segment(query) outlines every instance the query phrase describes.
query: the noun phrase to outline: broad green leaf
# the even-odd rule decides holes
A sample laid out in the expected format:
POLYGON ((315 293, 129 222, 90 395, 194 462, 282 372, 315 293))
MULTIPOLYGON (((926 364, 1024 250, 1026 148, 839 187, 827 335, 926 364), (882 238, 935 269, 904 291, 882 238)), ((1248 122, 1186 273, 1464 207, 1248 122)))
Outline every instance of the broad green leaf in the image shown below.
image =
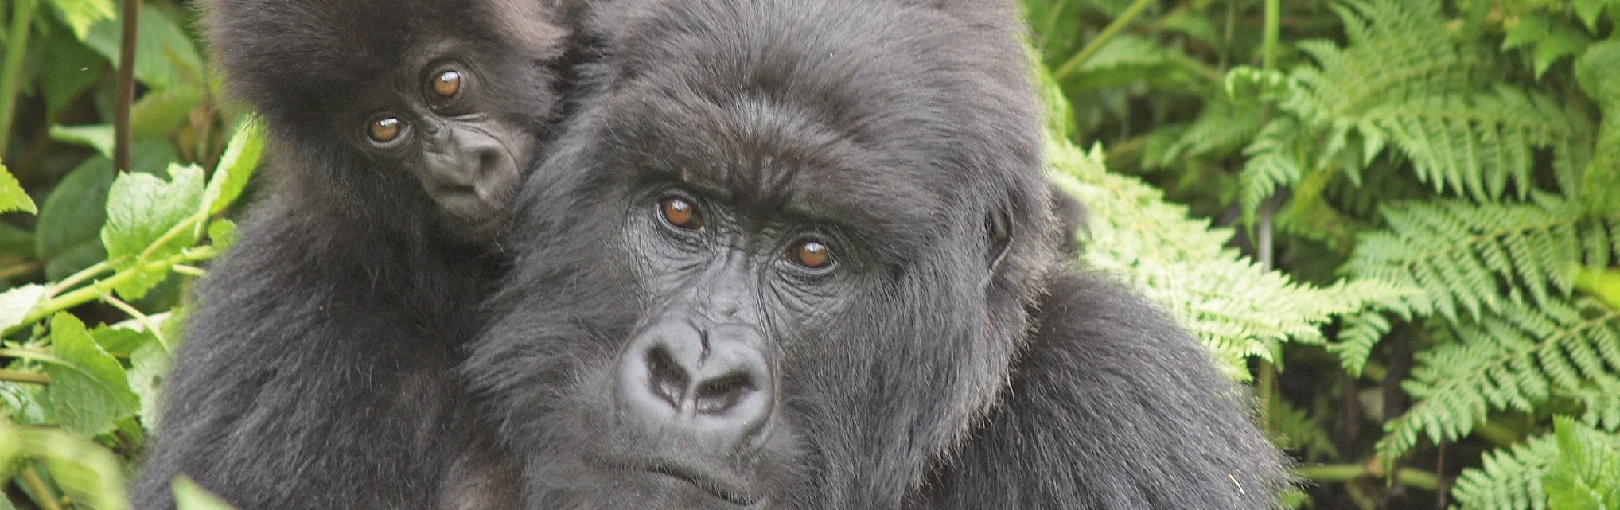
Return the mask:
POLYGON ((1606 41, 1589 46, 1586 50, 1575 62, 1576 79, 1586 93, 1601 105, 1611 105, 1620 107, 1620 41, 1606 41))
POLYGON ((58 111, 96 84, 109 66, 101 56, 83 44, 80 40, 63 27, 43 33, 38 43, 47 57, 40 60, 40 89, 46 101, 46 118, 53 118, 58 111))
POLYGON ((27 285, 6 290, 0 297, 0 332, 21 323, 28 312, 38 304, 44 296, 48 288, 42 285, 27 285))
POLYGON ((95 435, 111 430, 116 420, 133 415, 140 409, 138 399, 129 387, 127 374, 119 362, 100 347, 78 319, 67 313, 59 313, 51 318, 50 338, 55 362, 44 363, 44 370, 52 382, 42 390, 44 400, 62 428, 84 435, 95 435))
POLYGON ((106 198, 114 176, 110 160, 102 157, 91 157, 64 177, 41 204, 35 236, 35 250, 38 258, 46 262, 46 278, 57 280, 106 258, 98 235, 106 216, 106 198))
POLYGON ((51 126, 49 133, 52 139, 61 142, 82 145, 96 150, 102 156, 109 159, 113 157, 115 142, 114 127, 110 124, 98 124, 94 125, 70 126, 51 126))
POLYGON ((233 510, 231 506, 217 496, 209 492, 184 475, 178 475, 172 480, 171 485, 174 491, 177 510, 233 510))
POLYGON ((227 219, 219 219, 210 223, 207 230, 208 236, 211 242, 212 246, 221 251, 228 249, 237 239, 237 229, 234 223, 227 219))
MULTIPOLYGON (((167 89, 182 84, 202 85, 204 75, 202 59, 192 41, 167 12, 147 3, 142 6, 139 17, 134 74, 138 81, 154 89, 167 89)), ((98 22, 92 26, 85 40, 86 44, 112 62, 116 63, 122 30, 118 20, 109 19, 98 22)))
MULTIPOLYGON (((44 405, 40 400, 39 388, 20 384, 0 384, 0 409, 4 409, 11 420, 16 423, 26 425, 35 425, 48 424, 44 405)), ((2 472, 4 466, 0 466, 2 472)))
POLYGON ((98 510, 126 510, 128 506, 125 494, 122 463, 110 450, 85 437, 76 436, 66 431, 46 428, 30 428, 19 431, 23 454, 40 459, 52 478, 75 502, 74 508, 86 508, 98 510))
POLYGON ((1552 510, 1609 510, 1620 509, 1620 436, 1605 434, 1565 416, 1556 416, 1554 420, 1556 442, 1559 450, 1558 457, 1541 476, 1543 486, 1548 496, 1548 507, 1552 510))
POLYGON ((131 117, 131 129, 133 136, 165 137, 189 121, 190 113, 204 98, 205 92, 200 84, 179 84, 172 87, 152 91, 144 96, 132 106, 131 117))
POLYGON ((34 250, 34 237, 32 233, 9 223, 0 222, 0 257, 9 256, 23 258, 33 258, 34 250))
POLYGON ((1081 23, 1079 23, 1086 7, 1081 0, 1023 0, 1025 18, 1033 33, 1035 49, 1042 55, 1052 69, 1078 50, 1083 41, 1080 35, 1081 23))
POLYGON ((1598 138, 1592 158, 1585 168, 1580 190, 1583 204, 1590 213, 1601 214, 1620 210, 1620 41, 1609 41, 1591 45, 1575 63, 1576 77, 1581 86, 1598 104, 1603 114, 1603 120, 1598 131, 1598 138))
POLYGON ((1549 29, 1549 22, 1545 17, 1539 14, 1530 14, 1521 17, 1507 29, 1501 48, 1507 50, 1533 44, 1545 37, 1549 29))
POLYGON ((240 195, 247 184, 262 155, 264 140, 263 125, 253 117, 248 116, 239 124, 217 166, 206 188, 203 201, 208 215, 218 214, 231 205, 240 195))
POLYGON ((194 166, 170 165, 172 180, 167 182, 150 175, 135 173, 122 174, 111 186, 107 202, 108 219, 101 232, 101 239, 107 248, 109 258, 119 271, 136 270, 142 273, 115 287, 118 294, 128 299, 138 299, 167 275, 167 268, 139 269, 142 264, 174 255, 196 243, 201 233, 202 224, 198 222, 182 226, 198 209, 203 189, 202 170, 194 166))
POLYGON ((130 357, 131 367, 128 374, 128 379, 131 390, 136 394, 139 400, 139 416, 144 427, 149 431, 156 431, 161 415, 160 386, 171 365, 172 356, 160 342, 151 341, 134 350, 130 357))
POLYGON ((1550 25, 1548 35, 1536 44, 1534 65, 1537 78, 1541 77, 1549 67, 1561 58, 1582 52, 1591 43, 1591 39, 1583 31, 1564 22, 1557 22, 1550 25))
POLYGON ((104 350, 116 356, 128 356, 135 350, 142 346, 155 341, 155 336, 146 330, 133 320, 129 320, 112 326, 102 325, 91 330, 92 336, 104 350))
POLYGON ((21 186, 17 179, 12 175, 4 164, 0 164, 0 213, 15 211, 24 211, 30 213, 37 213, 37 207, 21 186))
POLYGON ((117 16, 116 6, 112 0, 45 0, 52 5, 60 20, 71 29, 74 35, 81 40, 87 37, 90 27, 98 22, 105 20, 114 20, 117 16))
POLYGON ((1606 5, 1614 0, 1573 0, 1569 3, 1588 31, 1595 32, 1598 30, 1597 23, 1600 15, 1606 5))

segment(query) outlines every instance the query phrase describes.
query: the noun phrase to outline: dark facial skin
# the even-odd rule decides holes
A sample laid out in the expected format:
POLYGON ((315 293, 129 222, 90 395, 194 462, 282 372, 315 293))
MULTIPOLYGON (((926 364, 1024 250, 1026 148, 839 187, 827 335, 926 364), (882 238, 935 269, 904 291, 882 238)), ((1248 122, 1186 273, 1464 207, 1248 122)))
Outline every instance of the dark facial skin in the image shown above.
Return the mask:
POLYGON ((494 422, 455 370, 484 321, 480 304, 508 265, 497 243, 514 188, 551 136, 551 124, 561 115, 562 61, 569 31, 556 5, 542 0, 213 0, 203 20, 228 93, 260 113, 270 135, 267 164, 259 173, 276 186, 240 222, 237 245, 208 268, 165 388, 165 408, 131 497, 137 509, 173 508, 170 479, 183 473, 239 509, 358 508, 503 509, 519 505, 518 467, 498 442, 494 422))

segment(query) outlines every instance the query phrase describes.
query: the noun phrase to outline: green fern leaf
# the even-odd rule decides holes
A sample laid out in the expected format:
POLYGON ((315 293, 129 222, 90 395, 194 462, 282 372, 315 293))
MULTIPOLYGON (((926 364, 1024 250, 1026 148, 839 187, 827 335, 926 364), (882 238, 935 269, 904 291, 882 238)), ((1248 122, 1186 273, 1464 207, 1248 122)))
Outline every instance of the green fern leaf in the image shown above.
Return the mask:
MULTIPOLYGON (((1410 161, 1417 176, 1437 191, 1464 194, 1478 201, 1497 201, 1511 186, 1522 200, 1538 185, 1530 178, 1537 148, 1553 149, 1560 188, 1570 194, 1579 188, 1578 170, 1586 164, 1591 127, 1588 116, 1545 95, 1501 84, 1501 71, 1483 46, 1454 42, 1437 3, 1372 0, 1335 6, 1344 23, 1349 44, 1342 48, 1325 41, 1304 41, 1297 46, 1318 64, 1299 67, 1289 76, 1296 86, 1269 89, 1297 89, 1297 93, 1273 95, 1281 109, 1298 117, 1309 127, 1329 134, 1321 149, 1321 161, 1333 160, 1355 134, 1361 141, 1361 161, 1368 161, 1392 144, 1410 161)), ((1350 179, 1359 180, 1359 168, 1345 168, 1350 179)))
POLYGON ((1558 456, 1558 448, 1554 438, 1548 434, 1486 453, 1480 467, 1466 469, 1461 473, 1452 489, 1452 494, 1460 508, 1484 510, 1545 510, 1547 498, 1540 476, 1558 456))
POLYGON ((1161 304, 1210 347, 1218 358, 1225 360, 1230 374, 1242 380, 1248 377, 1245 358, 1255 357, 1276 362, 1274 354, 1284 342, 1323 343, 1320 327, 1334 317, 1358 313, 1368 307, 1399 303, 1415 294, 1416 289, 1372 278, 1320 287, 1297 284, 1278 272, 1268 271, 1223 245, 1233 232, 1229 229, 1210 228, 1207 221, 1189 218, 1185 207, 1164 201, 1160 190, 1135 178, 1107 172, 1100 149, 1084 152, 1065 140, 1053 139, 1047 147, 1052 179, 1059 187, 1081 199, 1090 208, 1087 249, 1083 259, 1089 266, 1120 275, 1149 298, 1161 304))
POLYGON ((1591 299, 1568 301, 1553 299, 1533 307, 1523 304, 1510 304, 1474 323, 1457 328, 1457 341, 1417 354, 1412 375, 1402 386, 1416 401, 1405 414, 1385 424, 1386 436, 1376 445, 1381 457, 1394 459, 1415 445, 1421 435, 1434 442, 1453 441, 1470 433, 1491 411, 1508 409, 1533 413, 1555 393, 1568 394, 1582 391, 1589 384, 1607 388, 1620 383, 1620 311, 1607 309, 1591 299))
POLYGON ((1303 453, 1303 457, 1306 462, 1327 458, 1336 458, 1340 455, 1323 425, 1311 416, 1323 417, 1330 414, 1320 412, 1314 413, 1298 407, 1285 400, 1278 399, 1273 402, 1273 407, 1267 415, 1268 431, 1273 433, 1279 446, 1286 449, 1303 453))
POLYGON ((1479 319, 1485 311, 1500 312, 1506 305, 1522 303, 1527 292, 1536 304, 1544 304, 1557 297, 1569 296, 1573 288, 1574 272, 1584 259, 1607 262, 1612 243, 1604 243, 1608 231, 1620 226, 1620 215, 1596 219, 1583 215, 1579 204, 1550 195, 1537 194, 1529 204, 1475 204, 1458 200, 1403 204, 1382 208, 1389 229, 1363 235, 1344 270, 1352 276, 1415 283, 1428 292, 1406 303, 1407 309, 1418 315, 1438 313, 1454 324, 1463 320, 1459 312, 1466 312, 1470 319, 1479 319))

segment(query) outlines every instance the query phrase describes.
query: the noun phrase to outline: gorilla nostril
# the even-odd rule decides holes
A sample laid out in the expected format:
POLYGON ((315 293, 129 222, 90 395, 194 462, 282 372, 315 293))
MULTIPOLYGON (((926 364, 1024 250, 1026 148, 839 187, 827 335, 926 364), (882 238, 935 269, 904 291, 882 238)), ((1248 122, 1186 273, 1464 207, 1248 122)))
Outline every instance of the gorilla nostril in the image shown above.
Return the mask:
POLYGON ((686 372, 663 346, 657 346, 648 353, 646 359, 649 390, 658 397, 674 408, 679 409, 685 396, 685 390, 688 386, 689 378, 686 372))
POLYGON ((745 373, 733 373, 698 384, 694 397, 697 412, 711 415, 722 414, 737 406, 738 402, 757 389, 750 376, 745 373))

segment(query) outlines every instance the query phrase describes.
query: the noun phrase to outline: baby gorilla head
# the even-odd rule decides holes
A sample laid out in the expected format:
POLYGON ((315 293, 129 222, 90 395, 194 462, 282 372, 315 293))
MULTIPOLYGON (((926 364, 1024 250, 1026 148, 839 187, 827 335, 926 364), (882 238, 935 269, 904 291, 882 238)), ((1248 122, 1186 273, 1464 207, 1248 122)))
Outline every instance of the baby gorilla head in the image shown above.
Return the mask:
POLYGON ((225 71, 227 88, 264 115, 276 142, 299 150, 277 151, 275 168, 293 192, 346 219, 397 234, 424 232, 465 239, 486 238, 504 219, 503 211, 518 186, 537 140, 544 137, 556 111, 556 73, 549 67, 561 58, 566 31, 557 25, 562 17, 553 0, 353 0, 339 2, 306 0, 212 0, 206 20, 213 40, 224 42, 215 48, 218 66, 225 71))
POLYGON ((995 1, 934 2, 833 0, 648 0, 594 12, 589 26, 603 59, 587 69, 588 98, 553 154, 519 198, 521 248, 516 271, 495 302, 498 315, 465 371, 496 397, 508 437, 526 462, 527 497, 535 508, 711 508, 722 506, 785 508, 884 508, 897 506, 935 456, 949 449, 996 395, 1029 325, 1026 308, 1038 294, 1038 279, 1057 263, 1060 240, 1040 167, 1040 125, 1010 7, 995 1))

